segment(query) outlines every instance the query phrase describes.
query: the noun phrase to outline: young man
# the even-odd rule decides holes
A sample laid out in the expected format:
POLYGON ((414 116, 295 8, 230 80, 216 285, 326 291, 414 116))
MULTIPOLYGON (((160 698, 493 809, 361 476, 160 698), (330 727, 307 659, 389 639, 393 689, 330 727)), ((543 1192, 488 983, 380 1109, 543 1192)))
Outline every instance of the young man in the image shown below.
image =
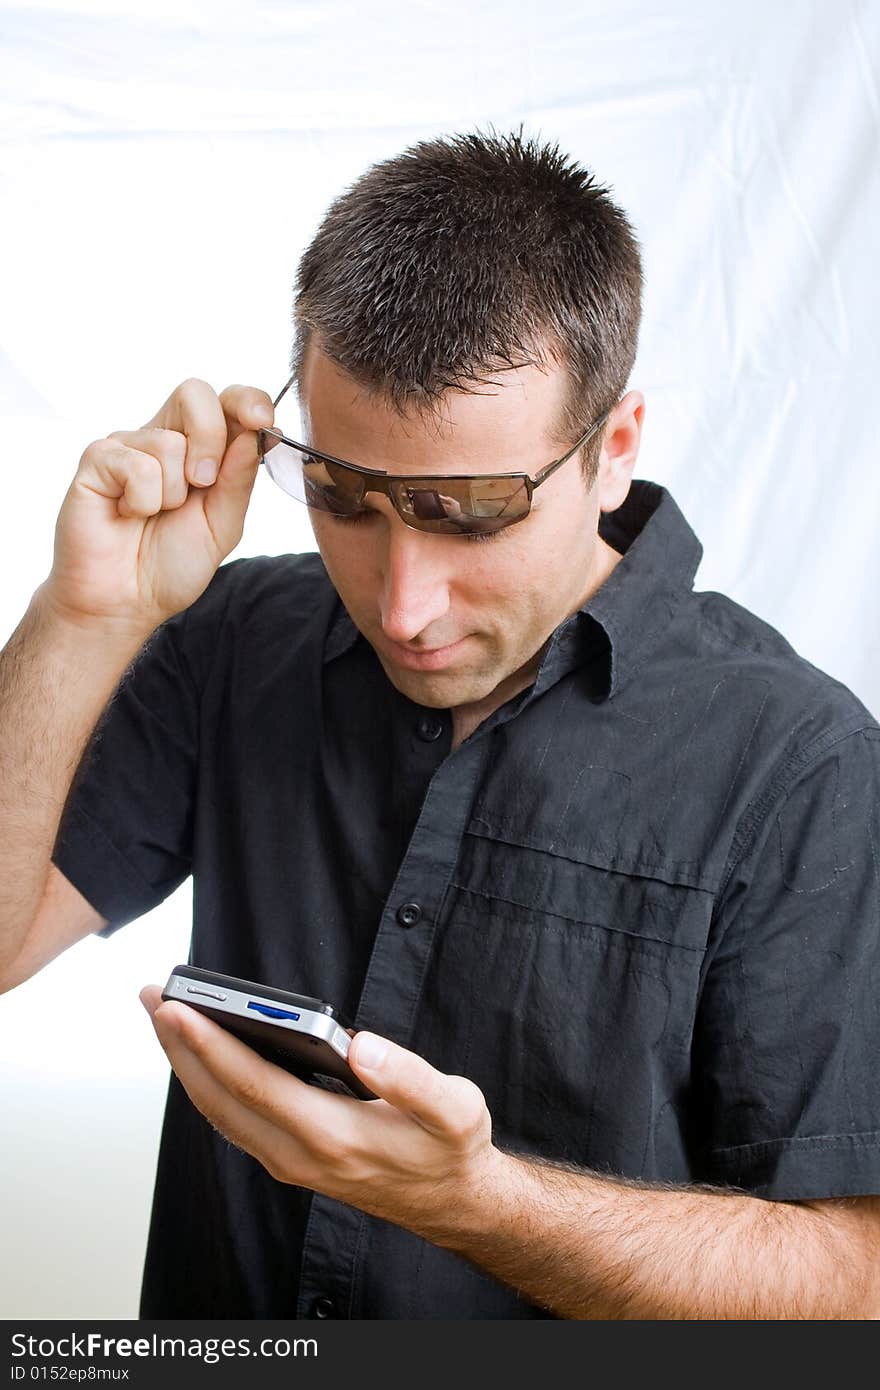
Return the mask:
POLYGON ((425 143, 370 170, 330 208, 299 270, 293 374, 303 406, 296 433, 261 390, 184 382, 146 427, 90 444, 59 516, 54 563, 0 665, 3 935, 0 978, 8 989, 88 932, 113 933, 194 875, 193 964, 327 999, 356 1021, 351 1063, 380 1099, 368 1104, 303 1084, 152 985, 141 995, 172 1065, 141 1308, 143 1317, 866 1318, 880 1314, 880 1106, 872 1061, 878 1044, 878 724, 850 692, 800 659, 776 632, 724 597, 691 589, 702 548, 670 496, 655 484, 633 481, 645 401, 626 387, 636 350, 642 284, 638 246, 625 217, 591 178, 552 147, 478 135, 425 143), (275 482, 310 505, 320 555, 257 557, 218 567, 236 544, 261 459, 275 482))

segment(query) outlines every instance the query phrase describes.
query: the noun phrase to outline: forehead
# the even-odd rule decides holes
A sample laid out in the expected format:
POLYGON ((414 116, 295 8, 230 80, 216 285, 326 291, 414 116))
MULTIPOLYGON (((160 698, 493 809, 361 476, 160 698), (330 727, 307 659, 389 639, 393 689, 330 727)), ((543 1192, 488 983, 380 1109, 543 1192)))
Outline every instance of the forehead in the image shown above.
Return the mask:
POLYGON ((448 390, 432 411, 413 409, 402 415, 388 398, 360 384, 314 345, 310 345, 304 364, 300 394, 304 421, 313 447, 363 465, 394 471, 531 471, 549 460, 560 443, 558 428, 568 380, 564 370, 553 363, 542 369, 531 365, 497 372, 467 391, 448 390))

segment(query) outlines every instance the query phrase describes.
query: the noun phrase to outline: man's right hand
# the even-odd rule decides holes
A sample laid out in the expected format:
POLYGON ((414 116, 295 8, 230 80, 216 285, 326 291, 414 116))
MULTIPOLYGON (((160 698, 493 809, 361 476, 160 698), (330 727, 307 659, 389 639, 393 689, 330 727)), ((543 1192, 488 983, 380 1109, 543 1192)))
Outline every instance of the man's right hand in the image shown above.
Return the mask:
POLYGON ((90 627, 106 625, 146 637, 166 619, 191 605, 204 591, 220 564, 239 542, 259 462, 256 429, 273 423, 272 397, 257 388, 234 385, 217 394, 207 382, 191 378, 177 387, 152 419, 138 431, 116 431, 86 447, 57 519, 52 573, 41 587, 42 600, 63 620, 90 627), (213 461, 213 468, 205 479, 196 471, 203 460, 213 461))

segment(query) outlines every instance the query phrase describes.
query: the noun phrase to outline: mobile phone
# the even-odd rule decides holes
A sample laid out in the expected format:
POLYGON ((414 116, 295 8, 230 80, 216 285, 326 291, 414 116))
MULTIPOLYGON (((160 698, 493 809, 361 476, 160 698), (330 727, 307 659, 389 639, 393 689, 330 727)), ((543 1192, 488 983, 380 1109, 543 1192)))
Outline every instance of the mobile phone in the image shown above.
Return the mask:
POLYGON ((414 515, 420 519, 446 519, 448 514, 437 490, 417 489, 408 489, 409 498, 414 515))
POLYGON ((333 1006, 325 1001, 185 964, 175 966, 163 991, 162 999, 185 1003, 231 1031, 264 1057, 304 1080, 366 1100, 376 1098, 349 1066, 347 1059, 351 1039, 343 1021, 333 1006))

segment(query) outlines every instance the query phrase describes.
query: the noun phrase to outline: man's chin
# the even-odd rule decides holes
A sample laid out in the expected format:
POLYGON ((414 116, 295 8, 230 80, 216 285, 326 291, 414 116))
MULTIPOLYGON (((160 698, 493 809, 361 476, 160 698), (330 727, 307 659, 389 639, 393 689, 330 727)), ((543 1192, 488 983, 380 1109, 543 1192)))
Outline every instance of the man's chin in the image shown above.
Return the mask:
POLYGON ((398 667, 387 658, 377 653, 381 664, 389 680, 398 691, 414 703, 427 708, 448 709, 475 702, 485 697, 489 692, 491 681, 478 681, 473 674, 467 675, 459 671, 417 672, 398 667))

